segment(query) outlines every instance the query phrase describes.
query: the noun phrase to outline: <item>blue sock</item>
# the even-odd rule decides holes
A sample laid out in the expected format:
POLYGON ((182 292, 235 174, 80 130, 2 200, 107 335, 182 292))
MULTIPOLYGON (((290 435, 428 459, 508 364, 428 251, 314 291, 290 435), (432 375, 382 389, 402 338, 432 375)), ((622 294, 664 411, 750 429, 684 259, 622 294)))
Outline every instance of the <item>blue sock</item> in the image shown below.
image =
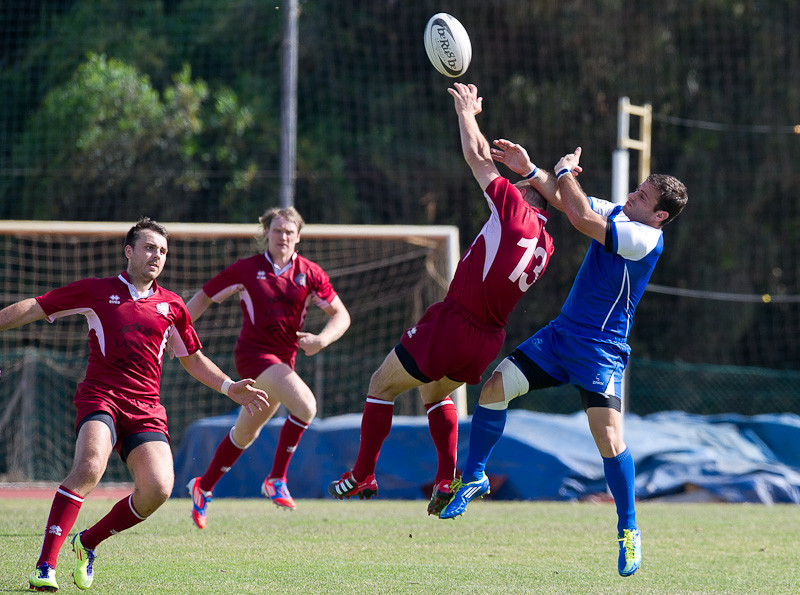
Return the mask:
POLYGON ((618 534, 621 536, 624 529, 632 529, 637 528, 635 513, 635 469, 633 459, 627 446, 624 451, 615 457, 611 458, 603 458, 605 477, 615 502, 618 518, 618 534))
POLYGON ((478 405, 474 410, 471 423, 469 449, 462 475, 462 482, 467 483, 474 481, 482 476, 489 457, 494 447, 501 437, 505 426, 507 415, 507 409, 493 410, 478 405))

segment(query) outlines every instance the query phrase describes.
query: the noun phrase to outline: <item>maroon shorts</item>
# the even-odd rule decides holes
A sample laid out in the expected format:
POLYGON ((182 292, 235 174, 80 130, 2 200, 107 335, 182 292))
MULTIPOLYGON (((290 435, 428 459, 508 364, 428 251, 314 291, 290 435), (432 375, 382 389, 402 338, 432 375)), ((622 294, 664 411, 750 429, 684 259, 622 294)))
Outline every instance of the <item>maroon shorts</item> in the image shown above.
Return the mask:
POLYGON ((480 382, 482 374, 497 356, 505 340, 505 330, 500 327, 483 324, 475 320, 458 304, 450 300, 431 305, 416 325, 403 333, 400 343, 413 359, 421 373, 431 380, 439 380, 445 376, 453 380, 470 384, 476 384, 480 382))
POLYGON ((284 363, 294 370, 296 352, 291 355, 291 357, 283 358, 273 354, 252 352, 241 350, 235 350, 234 357, 236 370, 241 379, 248 378, 255 379, 268 368, 279 363, 284 363))
POLYGON ((95 386, 83 382, 79 384, 73 401, 77 410, 75 429, 78 430, 83 420, 92 413, 103 412, 108 414, 113 420, 117 437, 115 448, 124 461, 126 457, 122 450, 127 438, 137 433, 148 432, 163 434, 169 442, 166 411, 159 401, 138 399, 108 388, 95 386))

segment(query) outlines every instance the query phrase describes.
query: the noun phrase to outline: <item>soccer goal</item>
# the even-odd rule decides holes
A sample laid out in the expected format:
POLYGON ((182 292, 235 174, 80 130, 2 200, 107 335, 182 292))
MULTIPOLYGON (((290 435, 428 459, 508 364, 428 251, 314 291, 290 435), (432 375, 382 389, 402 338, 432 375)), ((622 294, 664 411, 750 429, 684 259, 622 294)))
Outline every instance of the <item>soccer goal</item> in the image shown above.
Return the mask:
MULTIPOLYGON (((361 412, 370 376, 399 339, 402 332, 415 322, 429 305, 443 298, 459 257, 458 228, 446 226, 307 225, 302 229, 298 252, 323 266, 352 316, 352 326, 340 340, 312 358, 298 352, 296 368, 318 397, 320 417, 361 412)), ((45 320, 1 333, 0 390, 0 477, 9 480, 60 480, 69 471, 73 452, 73 394, 84 373, 88 353, 86 320, 81 316, 70 316, 49 325, 45 320)), ((0 221, 1 307, 83 278, 113 276, 125 269, 124 238, 132 223, 0 221)), ((230 263, 257 252, 258 224, 206 224, 164 223, 170 235, 168 260, 159 283, 188 300, 206 281, 230 263)), ((164 362, 161 399, 168 411, 173 446, 177 446, 189 424, 199 419, 226 413, 235 408, 231 401, 191 378, 177 361, 164 362)), ((224 370, 234 375, 233 350, 242 322, 238 299, 232 298, 210 308, 195 324, 205 352, 224 370)), ((425 414, 416 394, 399 397, 394 412, 401 415, 425 414)), ((311 307, 303 328, 319 331, 327 318, 319 308, 311 307)), ((128 480, 127 470, 113 456, 105 480, 128 480)), ((465 391, 456 396, 460 414, 466 415, 465 391)))

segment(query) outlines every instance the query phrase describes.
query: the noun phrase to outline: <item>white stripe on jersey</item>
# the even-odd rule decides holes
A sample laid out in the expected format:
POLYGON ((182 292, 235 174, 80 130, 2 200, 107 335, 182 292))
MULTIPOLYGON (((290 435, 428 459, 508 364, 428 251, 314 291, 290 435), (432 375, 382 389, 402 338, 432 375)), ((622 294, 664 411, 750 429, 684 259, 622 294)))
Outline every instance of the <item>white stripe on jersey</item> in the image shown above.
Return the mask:
POLYGON ((221 303, 229 297, 242 290, 243 286, 238 283, 234 283, 229 286, 224 288, 212 296, 208 296, 213 302, 218 304, 221 303))
MULTIPOLYGON (((608 312, 608 313, 601 327, 601 330, 605 330, 606 325, 610 317, 625 292, 626 296, 626 300, 630 302, 630 279, 627 264, 624 264, 623 277, 620 287, 619 293, 608 312)), ((627 337, 627 330, 625 335, 627 337)), ((627 328, 628 332, 629 328, 627 328)))
POLYGON ((246 289, 243 289, 240 293, 240 298, 241 302, 245 305, 251 324, 255 325, 255 311, 252 297, 246 289))
POLYGON ((89 330, 95 330, 96 336, 102 356, 105 356, 105 339, 102 325, 99 318, 93 309, 89 308, 75 308, 56 312, 46 317, 46 320, 51 323, 59 318, 75 314, 79 314, 86 317, 89 330))
MULTIPOLYGON (((183 357, 189 355, 188 350, 180 334, 173 323, 165 332, 166 345, 169 345, 171 356, 183 357)), ((163 354, 165 342, 162 340, 162 346, 159 352, 159 362, 163 354)))
POLYGON ((486 248, 485 253, 485 260, 483 270, 483 280, 485 280, 498 252, 502 235, 502 225, 495 205, 485 192, 484 195, 491 211, 490 217, 486 222, 477 237, 483 236, 486 248))

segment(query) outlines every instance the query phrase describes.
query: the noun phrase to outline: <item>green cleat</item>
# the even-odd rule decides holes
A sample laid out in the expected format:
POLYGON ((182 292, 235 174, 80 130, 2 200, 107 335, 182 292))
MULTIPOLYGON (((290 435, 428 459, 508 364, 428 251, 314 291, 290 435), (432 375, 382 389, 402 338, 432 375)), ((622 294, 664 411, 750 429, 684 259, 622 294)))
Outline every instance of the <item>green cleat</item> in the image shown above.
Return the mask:
POLYGON ((622 537, 618 538, 619 546, 618 570, 620 575, 624 577, 630 576, 635 573, 640 566, 642 558, 641 539, 641 534, 638 528, 633 529, 624 529, 622 537))
POLYGON ((92 585, 93 579, 93 564, 96 557, 94 551, 86 548, 82 545, 80 537, 82 533, 78 533, 73 537, 72 544, 76 559, 75 567, 72 574, 75 585, 82 590, 86 590, 92 585))
POLYGON ((46 563, 43 564, 35 568, 29 578, 30 590, 40 591, 55 592, 58 590, 58 586, 55 575, 55 568, 51 567, 46 563))

